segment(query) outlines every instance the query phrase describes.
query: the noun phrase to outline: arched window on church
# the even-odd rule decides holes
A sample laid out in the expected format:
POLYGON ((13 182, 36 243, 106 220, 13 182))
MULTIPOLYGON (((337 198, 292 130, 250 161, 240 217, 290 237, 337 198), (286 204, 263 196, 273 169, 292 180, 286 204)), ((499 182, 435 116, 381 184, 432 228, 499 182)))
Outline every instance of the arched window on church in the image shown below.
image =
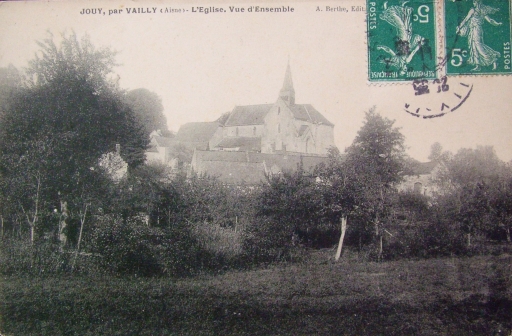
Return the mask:
POLYGON ((280 107, 278 107, 278 116, 280 113, 280 107))
POLYGON ((278 125, 278 132, 279 134, 281 130, 280 125, 279 123, 278 125))
POLYGON ((257 131, 256 127, 253 127, 253 135, 256 135, 256 129, 257 131))
POLYGON ((239 129, 237 126, 235 132, 236 136, 240 135, 239 134, 239 129))

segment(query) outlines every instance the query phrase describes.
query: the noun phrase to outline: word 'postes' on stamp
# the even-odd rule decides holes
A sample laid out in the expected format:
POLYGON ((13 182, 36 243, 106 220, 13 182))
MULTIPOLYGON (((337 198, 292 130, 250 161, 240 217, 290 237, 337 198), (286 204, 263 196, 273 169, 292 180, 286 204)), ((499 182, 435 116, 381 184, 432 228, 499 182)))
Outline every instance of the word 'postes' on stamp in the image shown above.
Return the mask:
POLYGON ((426 0, 367 0, 367 29, 368 51, 368 77, 370 81, 411 81, 415 79, 432 79, 436 77, 436 31, 435 2, 426 0))
POLYGON ((465 0, 463 1, 446 1, 444 14, 446 54, 448 58, 446 69, 447 75, 469 74, 473 75, 484 74, 507 74, 512 73, 511 50, 510 4, 509 0, 465 0))

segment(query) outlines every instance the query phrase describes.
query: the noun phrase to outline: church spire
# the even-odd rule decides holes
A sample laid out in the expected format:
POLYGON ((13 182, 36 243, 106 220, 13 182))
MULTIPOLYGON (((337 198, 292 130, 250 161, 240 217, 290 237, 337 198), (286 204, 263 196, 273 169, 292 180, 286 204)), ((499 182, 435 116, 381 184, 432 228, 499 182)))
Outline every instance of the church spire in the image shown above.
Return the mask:
POLYGON ((287 68, 285 74, 284 83, 283 81, 283 86, 279 94, 279 97, 285 101, 290 105, 296 104, 295 103, 295 92, 293 86, 291 71, 289 59, 288 61, 287 68))

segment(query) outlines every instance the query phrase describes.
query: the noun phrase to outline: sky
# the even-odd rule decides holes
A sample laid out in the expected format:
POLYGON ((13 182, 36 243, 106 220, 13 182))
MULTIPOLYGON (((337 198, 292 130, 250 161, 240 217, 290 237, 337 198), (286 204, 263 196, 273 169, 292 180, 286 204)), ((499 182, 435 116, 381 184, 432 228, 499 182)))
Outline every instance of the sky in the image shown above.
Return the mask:
MULTIPOLYGON (((366 2, 358 0, 276 2, 220 1, 216 2, 195 0, 189 2, 143 1, 61 1, 0 3, 0 68, 11 64, 22 69, 39 49, 36 41, 46 38, 49 31, 56 36, 73 30, 80 37, 88 34, 95 47, 110 47, 118 52, 116 60, 120 65, 115 68, 122 89, 145 88, 156 93, 161 97, 169 128, 176 132, 183 123, 198 121, 212 121, 236 106, 275 102, 283 82, 286 66, 290 62, 297 103, 311 104, 334 124, 335 144, 342 150, 350 145, 364 121, 364 112, 375 106, 380 114, 392 120, 405 136, 409 155, 421 161, 427 161, 431 145, 437 141, 447 150, 454 152, 463 147, 474 148, 478 145, 492 145, 502 160, 512 161, 512 77, 495 75, 449 77, 450 92, 436 93, 437 86, 430 84, 430 93, 416 97, 411 83, 370 83, 368 79, 365 11, 351 11, 352 6, 364 6, 366 2), (454 104, 454 93, 466 94, 470 87, 472 92, 456 111, 434 119, 417 118, 407 113, 405 105, 422 108, 454 104), (281 13, 246 12, 250 6, 295 8, 293 12, 281 13), (225 13, 209 13, 193 12, 200 7, 225 8, 225 13), (80 14, 84 9, 101 8, 106 14, 80 14), (154 6, 156 13, 127 13, 127 9, 138 8, 151 12, 154 6), (246 8, 244 13, 230 13, 230 6, 246 8), (348 11, 327 11, 327 6, 336 9, 343 6, 348 11), (182 9, 181 13, 159 13, 171 9, 182 9), (108 10, 124 9, 122 13, 109 15, 108 10)), ((442 43, 442 33, 439 32, 438 44, 442 43)))

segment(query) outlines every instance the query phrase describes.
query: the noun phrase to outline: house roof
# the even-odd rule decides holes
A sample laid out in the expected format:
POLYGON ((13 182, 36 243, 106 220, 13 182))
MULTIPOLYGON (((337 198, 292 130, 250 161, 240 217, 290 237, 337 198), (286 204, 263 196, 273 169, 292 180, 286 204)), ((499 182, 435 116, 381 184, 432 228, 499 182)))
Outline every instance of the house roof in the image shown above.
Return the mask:
POLYGON ((412 168, 413 175, 423 175, 430 174, 438 164, 438 163, 434 161, 429 161, 431 162, 418 162, 418 164, 414 165, 412 168))
POLYGON ((159 146, 160 147, 171 147, 174 143, 175 145, 176 141, 175 138, 171 138, 160 136, 153 136, 152 139, 155 145, 159 146))
POLYGON ((310 104, 295 104, 289 106, 295 118, 301 120, 308 121, 314 123, 319 123, 330 126, 335 126, 329 121, 319 112, 310 104))
POLYGON ((230 115, 231 111, 228 111, 224 113, 215 121, 221 125, 225 125, 225 124, 228 119, 230 115))
POLYGON ((195 150, 192 166, 197 173, 216 177, 225 183, 234 184, 247 183, 252 185, 264 180, 266 171, 277 169, 281 171, 292 171, 297 169, 302 160, 304 170, 311 173, 318 164, 327 160, 327 157, 315 156, 307 156, 291 154, 274 154, 247 152, 201 151, 195 150))
POLYGON ((261 150, 261 137, 227 137, 222 139, 220 143, 215 146, 221 148, 239 148, 239 150, 244 151, 248 150, 251 151, 257 151, 261 150))
POLYGON ((218 129, 219 125, 217 122, 191 122, 185 124, 181 126, 176 135, 175 139, 180 142, 196 142, 194 143, 208 142, 214 134, 217 129, 218 129))
POLYGON ((257 125, 264 125, 264 118, 270 110, 273 105, 271 104, 260 104, 258 105, 236 106, 230 114, 228 119, 226 120, 225 125, 228 126, 257 125))
POLYGON ((145 150, 147 151, 145 152, 149 152, 158 153, 158 150, 156 146, 151 146, 145 150))

